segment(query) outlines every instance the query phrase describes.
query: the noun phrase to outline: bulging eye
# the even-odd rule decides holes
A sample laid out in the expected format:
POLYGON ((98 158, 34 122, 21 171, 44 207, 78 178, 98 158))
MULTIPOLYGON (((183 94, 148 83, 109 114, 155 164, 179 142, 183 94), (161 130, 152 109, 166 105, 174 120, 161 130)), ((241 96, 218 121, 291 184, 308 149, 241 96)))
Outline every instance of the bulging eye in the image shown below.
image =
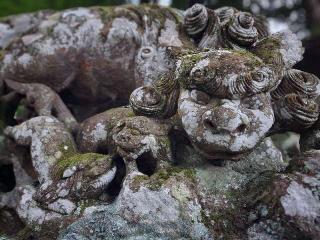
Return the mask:
POLYGON ((252 74, 252 77, 254 81, 259 82, 264 82, 269 81, 270 77, 270 71, 267 70, 267 69, 264 69, 257 71, 252 74))
POLYGON ((190 76, 194 82, 199 83, 204 83, 206 80, 206 78, 205 78, 207 74, 208 70, 207 66, 202 68, 193 68, 190 73, 190 76))
POLYGON ((191 97, 195 102, 199 104, 204 105, 208 104, 210 100, 210 96, 206 93, 198 90, 192 90, 191 93, 191 97))
POLYGON ((143 47, 142 49, 141 47, 140 54, 142 59, 146 59, 152 57, 153 55, 153 51, 154 51, 152 47, 143 47))

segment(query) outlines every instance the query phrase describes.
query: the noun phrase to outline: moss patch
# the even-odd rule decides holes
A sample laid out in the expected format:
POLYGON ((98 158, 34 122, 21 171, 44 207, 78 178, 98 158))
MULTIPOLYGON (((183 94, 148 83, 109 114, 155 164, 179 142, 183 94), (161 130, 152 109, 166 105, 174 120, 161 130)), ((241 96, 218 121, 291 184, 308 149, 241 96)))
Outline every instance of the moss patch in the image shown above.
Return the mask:
POLYGON ((186 178, 190 179, 193 184, 195 181, 195 173, 194 169, 186 169, 175 167, 169 167, 171 168, 162 169, 157 172, 149 177, 145 175, 139 175, 135 177, 130 185, 130 188, 134 191, 138 191, 140 187, 140 186, 144 186, 151 190, 152 191, 157 191, 161 189, 161 188, 167 181, 170 177, 182 178, 186 178))
POLYGON ((54 170, 54 175, 59 178, 61 178, 64 170, 68 168, 69 167, 79 164, 81 164, 86 165, 105 157, 105 155, 94 153, 86 153, 82 154, 78 153, 73 153, 71 156, 69 155, 60 159, 57 163, 56 167, 54 170))
POLYGON ((195 64, 204 58, 202 53, 195 53, 191 54, 188 54, 182 57, 181 60, 182 60, 181 65, 179 69, 179 73, 178 80, 183 85, 181 86, 186 88, 190 83, 189 73, 195 64))
POLYGON ((223 239, 234 239, 242 235, 243 230, 246 229, 247 219, 248 218, 247 213, 245 209, 245 203, 239 193, 233 190, 225 193, 226 201, 224 208, 221 206, 217 208, 212 208, 211 211, 206 212, 205 210, 201 209, 201 220, 203 224, 215 234, 215 237, 223 239))
POLYGON ((81 200, 78 205, 79 205, 80 210, 80 214, 81 216, 84 212, 86 208, 93 206, 97 203, 96 200, 92 199, 84 199, 86 200, 81 200))
POLYGON ((279 51, 281 47, 281 43, 278 39, 270 37, 263 40, 253 49, 253 53, 257 55, 265 62, 271 64, 277 64, 277 60, 282 59, 281 53, 279 51))

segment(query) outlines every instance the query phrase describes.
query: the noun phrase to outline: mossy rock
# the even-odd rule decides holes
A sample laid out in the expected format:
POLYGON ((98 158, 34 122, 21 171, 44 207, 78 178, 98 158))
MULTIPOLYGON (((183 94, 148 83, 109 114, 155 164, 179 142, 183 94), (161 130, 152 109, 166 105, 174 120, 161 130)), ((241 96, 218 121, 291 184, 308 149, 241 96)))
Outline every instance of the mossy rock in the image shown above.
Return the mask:
POLYGON ((145 175, 141 175, 135 176, 131 184, 130 183, 130 188, 134 191, 138 191, 141 186, 145 186, 146 187, 152 191, 159 191, 166 183, 171 177, 175 177, 182 180, 186 178, 190 180, 191 184, 195 182, 195 171, 192 169, 186 169, 175 167, 171 167, 163 169, 162 169, 157 172, 149 177, 149 176, 145 175))
POLYGON ((54 170, 54 176, 61 178, 64 171, 66 169, 70 167, 82 164, 83 165, 88 165, 94 162, 101 160, 105 160, 106 156, 106 155, 94 153, 75 153, 73 154, 68 156, 61 159, 60 158, 54 170))

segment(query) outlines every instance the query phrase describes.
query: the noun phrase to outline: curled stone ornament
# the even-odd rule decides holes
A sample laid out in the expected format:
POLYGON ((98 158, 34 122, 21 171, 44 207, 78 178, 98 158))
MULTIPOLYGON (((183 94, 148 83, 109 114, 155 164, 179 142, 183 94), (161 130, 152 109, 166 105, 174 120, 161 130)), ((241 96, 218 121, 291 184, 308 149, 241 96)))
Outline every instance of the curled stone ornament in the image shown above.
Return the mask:
POLYGON ((222 7, 217 9, 216 8, 215 12, 218 16, 221 24, 224 25, 229 22, 234 15, 237 10, 235 8, 231 7, 222 7))
POLYGON ((288 130, 300 132, 307 128, 311 127, 318 120, 319 114, 319 107, 317 103, 314 99, 305 97, 292 93, 286 95, 277 101, 274 102, 275 115, 277 120, 275 122, 282 122, 283 131, 288 131, 288 130))
POLYGON ((200 37, 203 32, 207 26, 209 17, 208 18, 208 13, 206 7, 200 4, 196 4, 191 7, 192 8, 187 9, 186 14, 185 12, 184 24, 187 32, 190 37, 195 38, 200 37))
POLYGON ((309 73, 294 69, 291 69, 286 72, 280 84, 275 91, 274 90, 271 94, 274 99, 279 99, 290 93, 294 93, 307 98, 313 98, 317 96, 318 94, 318 89, 317 89, 320 83, 320 80, 314 75, 309 73))
POLYGON ((319 96, 319 88, 320 80, 315 75, 295 69, 289 69, 285 74, 280 84, 271 94, 274 103, 275 115, 277 120, 274 128, 279 128, 279 124, 284 131, 290 130, 293 131, 302 132, 306 129, 311 127, 317 122, 319 115, 319 107, 317 99, 319 96))
POLYGON ((258 37, 258 32, 256 28, 254 26, 254 17, 249 13, 244 12, 240 12, 232 21, 228 28, 228 33, 230 37, 231 38, 238 43, 243 46, 250 46, 257 41, 258 37))
POLYGON ((179 95, 179 88, 178 83, 171 74, 168 74, 163 76, 158 80, 154 82, 152 87, 148 86, 141 87, 136 89, 131 93, 129 101, 130 105, 135 113, 138 115, 142 115, 151 117, 162 118, 168 118, 172 116, 176 113, 177 103, 177 99, 179 95))

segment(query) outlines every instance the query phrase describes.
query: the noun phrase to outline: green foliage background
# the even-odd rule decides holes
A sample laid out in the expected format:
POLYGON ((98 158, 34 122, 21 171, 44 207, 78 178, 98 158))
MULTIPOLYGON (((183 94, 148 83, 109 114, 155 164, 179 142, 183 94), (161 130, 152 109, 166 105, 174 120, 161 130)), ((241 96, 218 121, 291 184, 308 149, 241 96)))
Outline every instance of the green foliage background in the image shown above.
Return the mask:
POLYGON ((62 9, 80 6, 84 6, 105 5, 113 5, 122 4, 126 1, 122 0, 0 0, 0 16, 5 16, 20 13, 27 12, 31 12, 42 9, 62 9))
MULTIPOLYGON (((43 9, 53 9, 57 10, 81 6, 87 7, 85 6, 106 5, 118 5, 126 3, 126 0, 0 0, 0 17, 21 13, 32 12, 43 9)), ((188 0, 173 0, 172 3, 173 6, 182 9, 187 8, 188 0)))

